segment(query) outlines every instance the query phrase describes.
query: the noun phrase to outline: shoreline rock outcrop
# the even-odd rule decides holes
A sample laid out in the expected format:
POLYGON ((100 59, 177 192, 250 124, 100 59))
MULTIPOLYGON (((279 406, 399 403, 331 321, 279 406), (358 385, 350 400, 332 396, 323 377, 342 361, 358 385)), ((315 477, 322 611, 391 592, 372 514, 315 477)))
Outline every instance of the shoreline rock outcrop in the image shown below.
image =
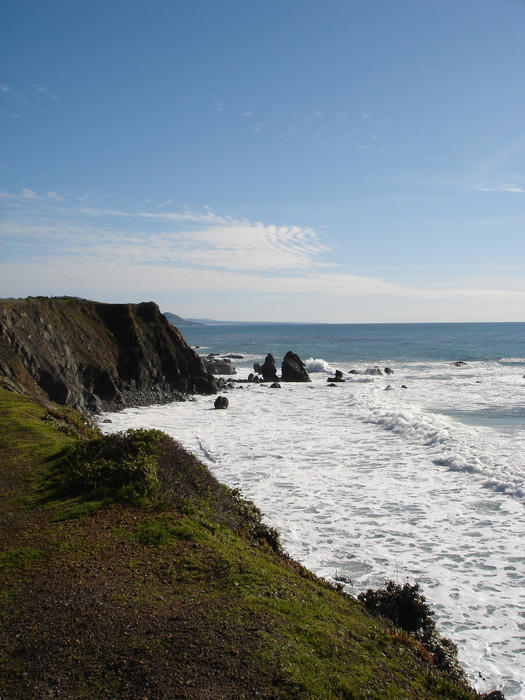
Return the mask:
POLYGON ((309 382, 311 381, 304 363, 297 354, 291 351, 288 351, 283 359, 281 372, 282 376, 281 381, 288 382, 309 382))
POLYGON ((278 380, 277 371, 275 365, 275 360, 272 354, 268 353, 265 358, 263 365, 256 363, 254 365, 254 370, 257 374, 261 374, 264 381, 268 381, 275 382, 278 380))
POLYGON ((19 392, 35 395, 93 414, 103 411, 183 399, 186 394, 214 394, 217 390, 214 378, 207 372, 201 359, 187 344, 180 332, 167 321, 154 302, 145 302, 138 304, 108 304, 69 297, 32 297, 25 299, 0 300, 0 379, 5 386, 19 392))
POLYGON ((211 354, 202 358, 207 372, 213 375, 233 375, 237 373, 236 369, 231 360, 226 357, 221 357, 211 354))

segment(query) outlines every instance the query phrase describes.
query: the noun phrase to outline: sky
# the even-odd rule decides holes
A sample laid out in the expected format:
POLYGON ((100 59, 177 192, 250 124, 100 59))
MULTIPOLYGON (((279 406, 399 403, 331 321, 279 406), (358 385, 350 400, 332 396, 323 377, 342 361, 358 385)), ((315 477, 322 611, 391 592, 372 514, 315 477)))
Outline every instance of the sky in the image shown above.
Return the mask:
POLYGON ((125 0, 3 0, 0 10, 0 297, 72 295, 109 302, 156 301, 162 309, 185 317, 251 321, 372 322, 525 321, 525 0, 125 0))

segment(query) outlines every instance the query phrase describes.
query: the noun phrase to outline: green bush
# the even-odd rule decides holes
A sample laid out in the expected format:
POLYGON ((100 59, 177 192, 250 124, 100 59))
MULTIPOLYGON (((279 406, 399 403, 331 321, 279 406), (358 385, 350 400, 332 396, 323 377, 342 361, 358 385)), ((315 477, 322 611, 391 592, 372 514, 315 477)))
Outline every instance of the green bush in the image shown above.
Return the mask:
POLYGON ((159 446, 167 438, 161 431, 155 430, 136 429, 76 443, 66 448, 60 455, 57 466, 61 489, 66 492, 93 498, 102 498, 127 502, 137 502, 152 497, 158 489, 157 458, 159 446))
POLYGON ((370 613, 388 618, 398 627, 412 634, 432 655, 434 666, 452 677, 457 681, 464 682, 466 677, 457 660, 457 647, 451 640, 440 636, 433 619, 433 613, 425 598, 419 591, 419 584, 410 585, 407 581, 403 586, 392 581, 388 581, 384 589, 369 589, 365 592, 358 595, 358 599, 362 602, 370 613))
POLYGON ((363 593, 359 594, 358 598, 371 613, 389 618, 397 626, 409 632, 417 633, 424 637, 431 635, 435 628, 435 624, 432 618, 433 613, 426 601, 424 596, 419 593, 419 584, 410 585, 407 581, 403 586, 392 581, 388 581, 384 589, 369 589, 363 593))

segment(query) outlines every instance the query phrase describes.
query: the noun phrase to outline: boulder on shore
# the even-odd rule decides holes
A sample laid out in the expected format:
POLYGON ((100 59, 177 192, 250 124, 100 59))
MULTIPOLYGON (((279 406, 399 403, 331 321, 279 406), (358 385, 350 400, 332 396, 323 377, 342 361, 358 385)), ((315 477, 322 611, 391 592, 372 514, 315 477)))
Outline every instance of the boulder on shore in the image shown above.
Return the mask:
POLYGON ((343 382, 347 381, 343 378, 343 372, 339 370, 336 370, 335 375, 335 377, 329 377, 327 378, 327 382, 343 382))
POLYGON ((299 356, 291 351, 288 351, 283 359, 281 372, 282 374, 282 381, 289 382, 310 382, 310 379, 304 363, 299 357, 299 356))
POLYGON ((229 401, 227 397, 223 396, 219 396, 214 400, 214 405, 215 409, 225 409, 229 406, 229 401))

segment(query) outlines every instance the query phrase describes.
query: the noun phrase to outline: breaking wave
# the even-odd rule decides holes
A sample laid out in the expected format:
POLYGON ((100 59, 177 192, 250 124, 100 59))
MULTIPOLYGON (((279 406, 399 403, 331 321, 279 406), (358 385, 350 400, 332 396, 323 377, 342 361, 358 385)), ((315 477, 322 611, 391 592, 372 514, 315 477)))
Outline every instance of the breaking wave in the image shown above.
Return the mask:
POLYGON ((429 457, 435 465, 445 467, 450 471, 461 472, 474 475, 481 479, 483 487, 525 501, 525 486, 523 482, 523 473, 519 468, 520 460, 519 451, 503 439, 472 426, 461 425, 445 416, 396 408, 389 409, 384 406, 363 406, 355 396, 352 401, 357 417, 364 423, 371 424, 400 436, 411 444, 415 443, 427 448, 429 457))
POLYGON ((315 359, 311 357, 305 360, 305 364, 307 371, 312 373, 319 372, 330 372, 330 366, 328 362, 321 358, 315 359))

